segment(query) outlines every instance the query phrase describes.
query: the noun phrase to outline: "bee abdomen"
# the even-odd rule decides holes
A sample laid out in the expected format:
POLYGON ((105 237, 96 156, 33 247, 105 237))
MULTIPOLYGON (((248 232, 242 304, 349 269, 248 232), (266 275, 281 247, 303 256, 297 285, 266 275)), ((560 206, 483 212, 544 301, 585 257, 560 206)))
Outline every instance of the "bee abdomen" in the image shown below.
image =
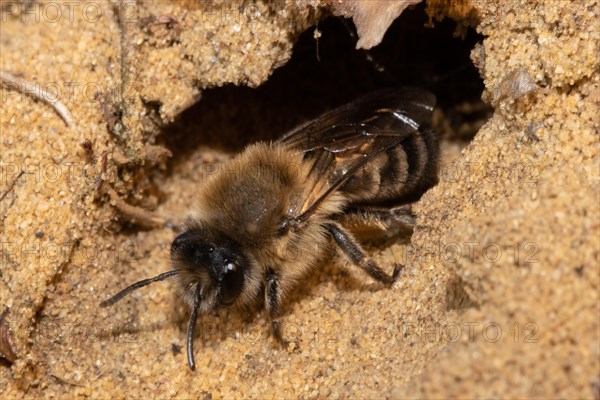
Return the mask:
POLYGON ((423 193, 438 182, 438 161, 439 145, 434 131, 430 129, 423 129, 417 134, 412 135, 399 146, 390 150, 388 156, 389 163, 381 171, 380 197, 374 200, 385 201, 391 201, 396 205, 413 202, 419 199, 423 193), (398 176, 386 169, 399 168, 399 163, 403 163, 406 170, 406 179, 394 179, 398 176), (389 156, 390 151, 394 157, 389 156))
POLYGON ((422 194, 437 183, 439 144, 433 129, 421 128, 418 132, 409 136, 397 146, 388 150, 366 166, 363 171, 341 188, 351 199, 353 205, 383 206, 387 207, 396 206, 413 202, 419 199, 422 194))

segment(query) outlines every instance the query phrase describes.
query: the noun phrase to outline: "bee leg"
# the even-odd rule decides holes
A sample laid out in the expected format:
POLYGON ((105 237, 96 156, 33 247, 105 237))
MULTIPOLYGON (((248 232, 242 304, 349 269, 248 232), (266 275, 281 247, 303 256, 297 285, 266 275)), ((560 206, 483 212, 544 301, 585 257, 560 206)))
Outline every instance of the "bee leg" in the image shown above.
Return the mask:
POLYGON ((277 341, 287 346, 287 342, 283 338, 280 324, 278 319, 281 300, 280 288, 278 278, 276 272, 269 268, 266 277, 265 306, 271 325, 272 333, 277 341))
POLYGON ((402 266, 396 264, 392 275, 389 275, 378 266, 371 258, 367 256, 365 252, 349 232, 337 224, 333 223, 326 223, 325 227, 331 235, 334 241, 340 249, 344 252, 351 262, 365 271, 373 278, 376 280, 389 285, 393 284, 397 278, 402 267, 402 266))
MULTIPOLYGON (((265 305, 271 325, 271 329, 274 336, 278 343, 280 343, 285 349, 289 348, 290 341, 284 339, 282 334, 281 327, 278 317, 279 317, 279 313, 281 301, 281 292, 277 273, 271 269, 269 269, 266 276, 265 305)), ((297 340, 294 340, 294 350, 299 350, 299 344, 297 340)))
POLYGON ((360 230, 367 226, 382 230, 386 230, 395 225, 403 230, 411 232, 415 223, 415 217, 410 205, 404 205, 393 208, 354 207, 339 215, 337 220, 345 227, 352 230, 355 229, 360 230))

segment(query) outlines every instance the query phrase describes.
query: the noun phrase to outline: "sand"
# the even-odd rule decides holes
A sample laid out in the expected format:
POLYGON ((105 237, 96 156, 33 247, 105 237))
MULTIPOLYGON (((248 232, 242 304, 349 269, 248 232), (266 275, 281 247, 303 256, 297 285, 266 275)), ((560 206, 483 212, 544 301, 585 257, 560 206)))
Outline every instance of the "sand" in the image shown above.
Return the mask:
MULTIPOLYGON (((430 16, 450 16, 486 37, 471 54, 485 84, 484 99, 494 107, 494 114, 465 148, 456 150, 446 143, 440 182, 417 203, 418 222, 410 247, 395 241, 371 245, 368 250, 384 267, 401 260, 407 264, 394 288, 384 290, 345 263, 329 263, 293 293, 285 309, 286 335, 299 338, 299 350, 282 349, 269 337, 266 317, 260 312, 250 321, 226 310, 200 319, 196 344, 197 371, 189 371, 185 358, 186 309, 168 284, 145 289, 109 309, 100 309, 97 303, 129 283, 169 269, 168 250, 175 233, 167 227, 145 226, 143 216, 115 207, 121 201, 176 222, 182 219, 211 165, 227 158, 237 138, 223 138, 218 146, 197 146, 173 155, 171 160, 153 144, 165 142, 162 129, 202 96, 202 90, 228 84, 258 86, 289 59, 297 36, 318 20, 317 1, 246 5, 223 2, 208 11, 190 2, 150 1, 102 1, 68 7, 63 3, 21 1, 2 5, 3 19, 0 25, 0 68, 56 94, 68 108, 76 125, 70 129, 50 106, 3 86, 0 119, 0 216, 1 236, 0 313, 0 349, 7 360, 0 367, 2 398, 45 397, 312 398, 412 398, 479 397, 600 398, 600 350, 598 300, 600 230, 598 137, 600 100, 598 2, 490 2, 428 2, 430 16), (81 146, 89 139, 91 152, 81 146)), ((213 138, 222 132, 199 132, 213 138)))

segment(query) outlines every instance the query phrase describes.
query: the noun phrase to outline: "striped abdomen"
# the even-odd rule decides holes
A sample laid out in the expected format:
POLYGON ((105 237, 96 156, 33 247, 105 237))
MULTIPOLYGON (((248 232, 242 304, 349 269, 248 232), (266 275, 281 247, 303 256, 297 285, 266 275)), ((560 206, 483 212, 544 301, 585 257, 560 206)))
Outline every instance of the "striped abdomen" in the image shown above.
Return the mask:
POLYGON ((343 185, 339 190, 351 198, 351 207, 358 206, 393 207, 413 202, 419 199, 423 193, 437 183, 438 156, 439 150, 437 138, 433 130, 421 127, 419 131, 407 137, 396 147, 390 149, 375 158, 360 171, 343 185))

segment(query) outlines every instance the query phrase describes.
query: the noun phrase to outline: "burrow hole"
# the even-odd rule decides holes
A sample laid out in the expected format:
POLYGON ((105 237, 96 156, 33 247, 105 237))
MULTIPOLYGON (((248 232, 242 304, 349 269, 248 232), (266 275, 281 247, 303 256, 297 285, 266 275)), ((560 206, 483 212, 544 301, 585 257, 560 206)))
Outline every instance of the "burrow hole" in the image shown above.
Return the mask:
POLYGON ((468 143, 491 114, 491 108, 481 101, 483 82, 470 58, 470 51, 484 38, 469 28, 462 37, 456 37, 457 23, 449 19, 435 23, 432 28, 426 26, 428 19, 423 4, 404 12, 391 26, 380 45, 368 51, 354 49, 357 40, 352 21, 333 17, 319 23, 320 39, 315 41, 312 27, 302 34, 296 44, 291 59, 258 88, 238 87, 231 85, 204 91, 200 102, 184 112, 178 120, 166 128, 160 139, 173 151, 175 164, 200 146, 206 146, 229 152, 239 151, 253 141, 274 139, 302 122, 318 117, 321 113, 379 88, 407 85, 426 88, 437 96, 437 108, 433 119, 434 125, 443 141, 462 147, 468 143))

